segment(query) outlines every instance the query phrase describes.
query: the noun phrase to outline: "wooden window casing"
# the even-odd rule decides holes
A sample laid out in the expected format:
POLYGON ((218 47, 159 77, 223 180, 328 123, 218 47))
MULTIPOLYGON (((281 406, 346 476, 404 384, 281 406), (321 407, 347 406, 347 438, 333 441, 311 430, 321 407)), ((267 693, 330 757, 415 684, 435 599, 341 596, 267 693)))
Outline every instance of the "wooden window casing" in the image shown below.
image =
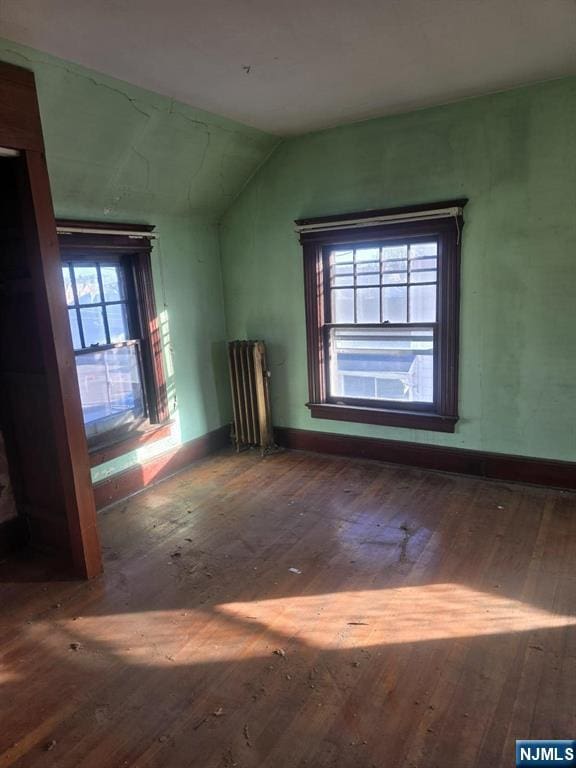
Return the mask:
MULTIPOLYGON (((318 225, 318 229, 302 230, 299 238, 303 248, 307 339, 309 401, 307 405, 313 418, 330 419, 453 433, 458 419, 458 374, 460 251, 463 223, 461 211, 467 200, 457 200, 408 208, 383 210, 297 221, 298 226, 318 225), (330 253, 337 249, 380 248, 398 245, 432 241, 437 243, 436 317, 434 322, 413 323, 408 322, 387 322, 382 315, 382 300, 380 292, 380 323, 357 323, 356 266, 354 266, 354 322, 332 323, 331 292, 339 289, 330 285, 330 253), (330 395, 329 335, 332 329, 416 329, 420 327, 433 330, 433 398, 431 402, 413 402, 372 398, 366 399, 330 395), (370 224, 353 228, 343 225, 347 221, 399 215, 415 215, 414 220, 370 224), (460 209, 460 215, 418 221, 418 215, 433 209, 460 209), (322 224, 330 227, 322 231, 322 224), (343 228, 337 228, 340 220, 343 228)), ((381 291, 383 278, 381 276, 377 288, 381 291)), ((406 292, 408 308, 410 291, 407 286, 406 292)))
POLYGON ((121 264, 126 276, 126 301, 109 303, 122 303, 126 304, 131 339, 111 344, 105 310, 104 314, 107 340, 106 344, 76 350, 77 355, 124 345, 137 345, 141 366, 141 376, 146 412, 146 422, 139 425, 137 432, 118 429, 89 440, 90 454, 116 443, 120 449, 112 455, 120 455, 126 442, 126 450, 134 448, 141 436, 143 442, 147 442, 150 432, 169 421, 169 415, 160 326, 153 289, 150 238, 127 232, 153 232, 150 226, 86 222, 59 220, 57 224, 62 263, 121 264))

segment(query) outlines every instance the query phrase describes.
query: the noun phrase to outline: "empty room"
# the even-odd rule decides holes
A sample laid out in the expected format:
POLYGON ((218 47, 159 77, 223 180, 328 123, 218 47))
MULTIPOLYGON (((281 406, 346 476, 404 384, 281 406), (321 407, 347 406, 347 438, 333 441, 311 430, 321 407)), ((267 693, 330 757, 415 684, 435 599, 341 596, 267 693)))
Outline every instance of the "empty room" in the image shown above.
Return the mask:
POLYGON ((2 0, 0 12, 0 768, 509 768, 576 765, 576 6, 573 0, 342 0, 282 3, 277 0, 101 0, 2 0))

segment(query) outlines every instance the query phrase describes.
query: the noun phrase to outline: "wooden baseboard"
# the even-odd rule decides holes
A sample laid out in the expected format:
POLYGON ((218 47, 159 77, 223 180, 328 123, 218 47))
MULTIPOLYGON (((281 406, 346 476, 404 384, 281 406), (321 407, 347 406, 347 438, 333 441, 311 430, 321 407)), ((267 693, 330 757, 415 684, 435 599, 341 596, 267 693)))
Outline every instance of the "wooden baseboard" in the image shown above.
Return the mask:
POLYGON ((217 429, 184 444, 175 449, 162 454, 141 465, 137 465, 94 484, 93 488, 97 510, 100 509, 136 493, 170 476, 183 469, 196 460, 203 458, 216 451, 230 444, 230 425, 225 425, 217 429))
POLYGON ((24 546, 28 540, 28 529, 24 520, 22 517, 15 517, 0 524, 0 557, 24 546))
POLYGON ((477 476, 509 482, 519 482, 568 489, 576 489, 576 463, 569 462, 430 445, 408 442, 344 435, 283 427, 276 427, 275 432, 276 442, 283 447, 314 452, 359 458, 364 458, 434 470, 477 476))

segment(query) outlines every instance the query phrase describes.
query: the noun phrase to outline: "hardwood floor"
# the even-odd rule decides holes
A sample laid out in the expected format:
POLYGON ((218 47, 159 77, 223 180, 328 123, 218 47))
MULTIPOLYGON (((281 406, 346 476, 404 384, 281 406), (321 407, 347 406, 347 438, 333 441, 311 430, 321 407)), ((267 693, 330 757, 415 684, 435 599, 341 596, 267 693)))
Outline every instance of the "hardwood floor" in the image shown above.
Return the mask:
POLYGON ((43 580, 42 563, 31 577, 28 563, 9 561, 0 566, 1 625, 0 706, 0 767, 31 768, 227 768, 238 767, 385 768, 494 768, 514 765, 515 738, 573 738, 576 732, 576 494, 288 451, 262 459, 254 454, 220 454, 100 515, 106 574, 92 583, 43 580))

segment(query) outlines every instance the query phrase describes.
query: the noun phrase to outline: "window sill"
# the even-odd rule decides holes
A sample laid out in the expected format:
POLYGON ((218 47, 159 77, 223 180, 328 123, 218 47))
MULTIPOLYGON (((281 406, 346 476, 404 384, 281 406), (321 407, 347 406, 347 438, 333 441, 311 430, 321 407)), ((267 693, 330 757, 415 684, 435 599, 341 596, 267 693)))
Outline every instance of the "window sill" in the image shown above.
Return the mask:
POLYGON ((453 433, 458 420, 457 416, 445 416, 433 413, 413 411, 398 411, 346 405, 339 405, 331 403, 307 403, 313 418, 344 421, 432 431, 453 433))
POLYGON ((152 424, 143 425, 137 430, 121 437, 111 437, 110 441, 106 443, 101 442, 97 445, 89 447, 90 466, 94 467, 142 447, 142 446, 162 439, 170 436, 173 422, 171 421, 162 424, 152 424))

